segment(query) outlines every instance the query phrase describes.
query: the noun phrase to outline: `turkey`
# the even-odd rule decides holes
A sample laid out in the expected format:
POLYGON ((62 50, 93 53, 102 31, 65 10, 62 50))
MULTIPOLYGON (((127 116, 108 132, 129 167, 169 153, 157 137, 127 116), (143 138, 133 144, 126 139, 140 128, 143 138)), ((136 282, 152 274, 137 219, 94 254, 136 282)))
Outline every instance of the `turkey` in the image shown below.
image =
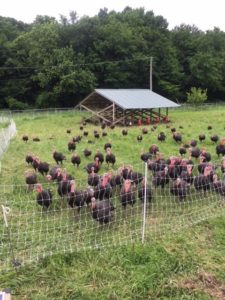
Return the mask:
POLYGON ((169 183, 168 167, 165 167, 164 170, 156 172, 153 177, 152 182, 155 187, 161 186, 163 189, 165 185, 169 183))
POLYGON ((94 157, 94 161, 98 156, 99 163, 102 164, 104 161, 104 156, 98 149, 94 157))
POLYGON ((149 152, 145 153, 142 151, 140 157, 142 161, 146 162, 150 159, 152 159, 152 156, 149 152))
POLYGON ((153 144, 154 145, 151 145, 149 149, 149 153, 153 155, 156 155, 157 152, 159 152, 159 149, 157 145, 153 144))
POLYGON ((39 204, 45 210, 47 210, 50 206, 52 203, 52 193, 49 189, 45 190, 43 190, 42 186, 40 183, 36 185, 37 194, 36 198, 37 204, 39 204))
POLYGON ((26 171, 25 172, 25 180, 29 190, 33 190, 34 187, 37 183, 37 174, 32 170, 28 170, 26 171))
MULTIPOLYGON (((81 207, 83 207, 85 203, 84 199, 83 194, 82 192, 76 189, 75 181, 73 180, 71 180, 70 183, 70 191, 67 195, 67 202, 69 206, 73 209, 77 208, 78 214, 80 211, 81 207)), ((75 214, 75 209, 74 212, 75 214)))
POLYGON ((160 132, 157 138, 160 142, 162 142, 166 140, 166 136, 164 132, 160 132))
POLYGON ((144 177, 142 173, 131 171, 128 177, 128 180, 129 178, 132 182, 133 183, 136 185, 137 185, 141 182, 142 182, 144 177))
POLYGON ((40 142, 40 138, 38 137, 34 137, 33 140, 35 142, 40 142))
POLYGON ((218 135, 212 135, 210 138, 212 142, 217 143, 219 139, 218 135))
POLYGON ((81 141, 82 137, 83 136, 79 135, 74 137, 73 138, 73 142, 78 143, 81 141))
POLYGON ((191 148, 192 147, 196 147, 197 145, 197 140, 191 140, 190 143, 191 148))
POLYGON ((94 131, 94 136, 97 140, 98 139, 100 138, 100 134, 96 131, 94 131))
POLYGON ((53 180, 51 181, 57 180, 61 173, 61 170, 59 166, 57 165, 55 166, 53 166, 50 170, 48 175, 46 176, 47 180, 53 180))
POLYGON ((205 134, 199 134, 199 141, 201 142, 205 140, 206 138, 205 134))
POLYGON ((137 141, 140 142, 141 142, 143 138, 142 135, 138 135, 137 137, 137 141))
POLYGON ((185 199, 188 193, 188 188, 189 186, 187 182, 179 177, 172 183, 172 185, 170 189, 171 194, 177 197, 178 197, 179 200, 182 201, 185 199))
POLYGON ((139 187, 138 192, 138 197, 142 203, 144 203, 145 197, 146 194, 146 201, 150 203, 152 201, 153 195, 152 190, 150 186, 151 185, 146 184, 146 189, 145 186, 145 181, 143 178, 142 185, 139 187))
POLYGON ((132 166, 130 165, 127 166, 123 165, 120 169, 121 174, 124 180, 129 179, 130 179, 131 174, 132 170, 132 166))
POLYGON ((78 168, 81 162, 81 159, 79 155, 75 153, 75 154, 72 155, 71 160, 72 164, 75 166, 76 164, 77 168, 78 168))
POLYGON ((53 153, 53 159, 55 160, 56 164, 62 163, 61 164, 64 162, 62 161, 66 159, 66 158, 62 153, 55 151, 53 153))
POLYGON ((194 186, 197 191, 204 191, 202 192, 206 193, 206 191, 210 190, 210 177, 211 168, 208 168, 208 166, 206 166, 204 172, 204 174, 201 174, 195 177, 193 182, 194 186))
POLYGON ((91 200, 91 212, 92 218, 99 222, 101 224, 106 224, 112 221, 113 219, 113 212, 115 209, 113 205, 110 200, 96 201, 96 199, 94 196, 91 200))
POLYGON ((23 135, 22 138, 23 141, 26 142, 30 139, 29 138, 27 135, 23 135))
POLYGON ((88 174, 90 174, 92 171, 93 169, 95 173, 98 173, 100 169, 100 164, 98 156, 97 158, 96 156, 94 162, 90 163, 87 164, 86 168, 85 168, 88 174))
POLYGON ((109 168, 109 164, 112 164, 113 167, 116 161, 116 158, 114 154, 112 152, 111 148, 108 148, 107 151, 106 155, 105 160, 108 165, 109 168))
POLYGON ((87 187, 83 192, 83 197, 86 204, 87 205, 89 205, 91 202, 91 200, 94 196, 94 189, 91 187, 87 187))
POLYGON ((180 147, 179 150, 180 155, 183 156, 185 154, 186 154, 187 151, 185 147, 180 147))
POLYGON ((109 176, 106 172, 102 177, 102 178, 99 184, 96 186, 95 191, 95 198, 100 199, 98 200, 109 199, 112 197, 112 188, 109 182, 109 176))
POLYGON ((148 133, 148 129, 147 128, 143 128, 142 131, 143 134, 147 134, 148 133))
POLYGON ((205 149, 202 149, 201 152, 201 156, 205 159, 202 161, 206 162, 210 162, 211 160, 211 155, 208 151, 207 153, 205 149))
POLYGON ((83 152, 85 157, 89 157, 92 153, 92 151, 86 148, 86 150, 85 148, 83 152))
POLYGON ((40 160, 37 156, 33 156, 33 160, 32 165, 35 171, 37 170, 40 162, 40 160))
POLYGON ((107 143, 104 145, 104 149, 106 152, 108 148, 112 148, 112 142, 111 141, 107 143))
POLYGON ((119 186, 121 189, 121 187, 123 183, 123 179, 120 169, 115 176, 114 174, 113 176, 113 172, 111 170, 108 174, 109 178, 109 182, 112 188, 119 186))
POLYGON ((201 151, 198 147, 191 147, 190 149, 189 147, 189 152, 191 157, 196 158, 196 159, 200 157, 201 151))
POLYGON ((224 157, 221 163, 221 171, 225 177, 225 157, 224 157))
POLYGON ((69 141, 68 144, 68 149, 70 152, 75 151, 76 147, 76 143, 72 140, 73 141, 69 141))
POLYGON ((49 171, 49 164, 46 162, 42 162, 40 161, 38 165, 38 169, 37 167, 39 173, 40 173, 44 176, 45 174, 46 176, 49 171))
POLYGON ((216 146, 216 153, 218 156, 219 158, 220 155, 225 156, 225 145, 222 141, 220 144, 216 146))
POLYGON ((33 155, 31 154, 27 154, 25 158, 25 160, 29 166, 30 163, 31 165, 33 161, 33 155))
POLYGON ((184 180, 189 184, 191 185, 193 182, 194 177, 193 176, 192 171, 193 173, 193 165, 189 164, 187 164, 186 169, 187 170, 182 170, 181 175, 180 173, 180 177, 183 181, 184 180))
POLYGON ((122 131, 122 135, 125 136, 128 134, 128 130, 127 129, 123 129, 122 131))
POLYGON ((213 176, 213 182, 212 187, 215 192, 221 195, 224 199, 225 201, 225 181, 219 180, 218 181, 218 176, 219 175, 215 174, 213 176))
POLYGON ((174 132, 173 135, 173 139, 177 142, 182 142, 182 135, 180 133, 174 132))
POLYGON ((124 182, 120 192, 120 200, 123 208, 126 209, 127 205, 131 205, 132 206, 134 205, 136 201, 135 196, 134 189, 133 189, 131 180, 127 179, 124 182))
POLYGON ((166 166, 166 162, 163 158, 162 154, 158 153, 156 156, 156 159, 154 160, 149 159, 147 163, 148 165, 148 169, 152 171, 153 173, 164 170, 165 166, 166 166))
POLYGON ((57 191, 60 197, 63 198, 70 193, 71 188, 70 181, 74 179, 70 178, 72 179, 68 179, 68 175, 65 173, 64 172, 62 180, 58 182, 58 187, 57 191))
POLYGON ((91 186, 96 187, 99 183, 100 179, 99 175, 95 173, 95 171, 94 167, 91 168, 91 172, 88 176, 88 185, 91 186))
POLYGON ((175 179, 179 176, 182 170, 182 166, 181 168, 180 163, 181 162, 180 158, 179 158, 172 156, 171 156, 168 161, 168 174, 170 178, 174 180, 175 179))

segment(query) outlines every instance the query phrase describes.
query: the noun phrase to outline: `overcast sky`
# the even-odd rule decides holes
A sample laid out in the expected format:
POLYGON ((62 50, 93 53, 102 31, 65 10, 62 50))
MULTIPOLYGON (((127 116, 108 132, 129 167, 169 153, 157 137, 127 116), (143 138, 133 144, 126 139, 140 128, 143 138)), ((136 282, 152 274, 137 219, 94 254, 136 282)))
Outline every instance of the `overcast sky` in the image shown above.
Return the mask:
POLYGON ((202 30, 210 30, 218 26, 221 30, 225 31, 225 19, 224 12, 225 0, 143 0, 65 0, 1 0, 0 13, 1 16, 10 17, 29 23, 33 21, 37 15, 45 15, 52 16, 58 19, 60 14, 68 16, 70 11, 76 11, 79 17, 86 15, 91 16, 96 15, 100 9, 105 7, 110 10, 121 11, 127 6, 134 8, 144 7, 147 10, 152 10, 157 15, 161 15, 169 22, 169 29, 171 29, 175 26, 183 23, 191 25, 195 25, 202 30))

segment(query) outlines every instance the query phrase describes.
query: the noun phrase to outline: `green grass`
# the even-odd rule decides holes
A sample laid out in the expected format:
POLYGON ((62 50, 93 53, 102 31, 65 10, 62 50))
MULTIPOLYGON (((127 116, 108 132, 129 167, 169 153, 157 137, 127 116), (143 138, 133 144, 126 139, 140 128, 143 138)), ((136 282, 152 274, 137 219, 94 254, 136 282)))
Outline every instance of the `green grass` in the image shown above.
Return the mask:
MULTIPOLYGON (((192 190, 186 201, 182 204, 169 194, 168 188, 162 193, 154 192, 154 201, 147 209, 145 245, 141 246, 142 208, 138 201, 125 219, 118 198, 118 190, 114 195, 113 200, 116 207, 116 215, 113 223, 108 227, 102 228, 91 219, 88 208, 83 209, 79 220, 75 219, 72 212, 64 205, 62 210, 60 200, 57 195, 55 185, 47 183, 39 174, 39 181, 51 188, 54 194, 54 202, 50 211, 43 215, 35 202, 35 194, 26 190, 24 183, 24 173, 28 168, 24 159, 27 152, 31 152, 53 165, 52 152, 54 148, 68 156, 64 166, 69 173, 73 174, 80 188, 86 186, 87 175, 83 169, 90 160, 83 157, 82 150, 87 147, 92 149, 94 154, 97 149, 103 150, 104 143, 112 139, 114 153, 117 158, 114 171, 123 163, 133 165, 135 170, 143 172, 144 168, 139 156, 142 149, 147 152, 151 144, 156 143, 166 158, 171 154, 178 155, 179 146, 172 140, 170 129, 163 124, 159 125, 155 132, 149 131, 140 144, 135 140, 141 129, 137 127, 130 128, 127 137, 122 137, 120 127, 113 130, 107 128, 108 136, 90 145, 84 137, 75 150, 82 156, 82 164, 78 170, 72 166, 67 146, 70 137, 80 134, 79 125, 85 114, 71 111, 57 114, 24 114, 15 117, 17 128, 17 135, 12 141, 4 157, 0 175, 1 193, 0 204, 8 205, 11 209, 9 220, 12 241, 16 258, 24 265, 17 273, 10 271, 0 277, 0 288, 11 287, 15 299, 221 299, 225 271, 224 254, 225 246, 223 237, 225 228, 223 199, 211 192, 204 196, 192 190), (160 144, 157 140, 157 134, 163 130, 167 136, 167 142, 160 144), (20 139, 26 133, 30 138, 27 144, 20 139), (32 136, 37 136, 42 140, 38 143, 32 142, 32 136), (213 279, 211 286, 206 280, 210 275, 213 279), (72 129, 71 136, 66 133, 67 127, 72 129)), ((202 111, 174 111, 169 115, 172 121, 170 125, 182 133, 184 142, 188 142, 192 139, 198 139, 199 133, 206 133, 207 139, 198 147, 204 147, 211 153, 214 162, 220 163, 215 152, 215 147, 209 137, 214 133, 224 138, 224 125, 225 108, 202 111), (208 124, 214 128, 210 133, 207 129, 208 124)), ((1 225, 0 264, 1 269, 8 268, 11 262, 11 257, 8 245, 9 238, 0 218, 1 225)), ((93 130, 100 128, 88 124, 86 128, 89 132, 89 139, 93 140, 93 130)), ((108 171, 107 166, 103 164, 100 174, 108 171)), ((147 179, 151 182, 150 172, 147 179)))

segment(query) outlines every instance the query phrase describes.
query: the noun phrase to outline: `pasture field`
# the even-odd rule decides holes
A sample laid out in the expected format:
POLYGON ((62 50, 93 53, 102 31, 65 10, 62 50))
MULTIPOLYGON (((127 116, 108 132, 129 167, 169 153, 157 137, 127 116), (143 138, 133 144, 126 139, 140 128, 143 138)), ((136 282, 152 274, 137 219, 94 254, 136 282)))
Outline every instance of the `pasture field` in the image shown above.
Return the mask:
MULTIPOLYGON (((151 131, 152 126, 129 127, 127 136, 122 136, 120 126, 114 129, 106 128, 107 136, 94 139, 93 130, 102 131, 100 127, 87 124, 84 129, 90 133, 77 144, 76 152, 81 156, 81 164, 78 169, 72 165, 70 159, 72 155, 67 148, 67 144, 72 137, 83 134, 79 127, 87 113, 74 111, 52 114, 22 114, 15 117, 17 132, 2 160, 0 178, 1 194, 0 203, 11 208, 9 217, 10 233, 9 237, 0 218, 0 234, 2 238, 0 246, 0 268, 9 268, 12 259, 9 247, 9 240, 12 245, 15 257, 23 266, 16 271, 11 270, 0 276, 0 288, 11 287, 15 299, 225 299, 225 261, 224 257, 225 245, 225 201, 211 190, 205 195, 195 191, 191 186, 189 197, 182 203, 170 195, 168 187, 164 190, 153 189, 153 202, 147 205, 145 231, 145 244, 141 245, 141 235, 143 223, 143 209, 139 199, 125 217, 118 196, 118 190, 113 193, 113 202, 116 207, 115 217, 111 225, 101 226, 91 218, 89 208, 84 206, 79 215, 74 216, 74 212, 61 202, 57 194, 56 185, 48 182, 39 173, 38 178, 44 187, 49 187, 53 193, 53 205, 47 213, 43 213, 36 203, 36 193, 26 189, 24 172, 31 168, 25 162, 25 155, 29 152, 39 156, 41 160, 49 162, 50 166, 56 165, 51 155, 54 149, 64 153, 67 158, 63 165, 67 172, 74 176, 78 187, 83 190, 87 185, 87 174, 84 168, 91 161, 97 149, 104 153, 104 143, 112 141, 112 150, 116 157, 116 164, 109 169, 115 172, 123 164, 131 164, 134 170, 144 173, 144 164, 140 158, 140 151, 147 152, 151 144, 157 144, 166 159, 171 155, 178 155, 179 145, 172 139, 171 128, 175 127, 182 135, 184 143, 188 143, 202 133, 206 133, 206 140, 198 143, 198 147, 204 148, 211 153, 213 162, 219 166, 222 160, 216 156, 215 146, 210 139, 211 135, 216 134, 221 138, 225 136, 225 107, 202 111, 189 111, 175 110, 170 113, 170 127, 159 123, 155 131, 151 131), (148 134, 144 135, 142 142, 138 143, 136 138, 143 127, 148 128, 148 134), (167 137, 165 142, 160 143, 156 138, 162 130, 167 137), (92 149, 92 156, 86 159, 82 153, 85 148, 92 149), (27 144, 21 140, 24 134, 30 136, 27 144), (40 142, 33 142, 32 137, 40 137, 40 142), (71 134, 66 133, 67 128, 71 128, 71 134), (207 129, 210 124, 213 130, 207 129)), ((104 162, 99 174, 110 171, 104 162)), ((151 185, 152 174, 148 172, 148 181, 151 185)), ((218 166, 217 173, 221 177, 221 172, 218 166)), ((197 174, 196 165, 193 174, 197 174)), ((197 165, 199 160, 193 161, 197 165)))

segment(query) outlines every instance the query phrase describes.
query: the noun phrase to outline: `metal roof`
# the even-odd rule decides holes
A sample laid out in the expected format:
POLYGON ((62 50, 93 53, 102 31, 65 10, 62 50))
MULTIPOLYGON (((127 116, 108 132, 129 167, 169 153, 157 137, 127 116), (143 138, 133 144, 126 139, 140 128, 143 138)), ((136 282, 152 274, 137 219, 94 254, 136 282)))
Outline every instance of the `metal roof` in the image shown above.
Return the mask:
POLYGON ((177 107, 181 106, 172 101, 150 90, 146 89, 95 89, 95 92, 100 95, 113 102, 124 109, 142 109, 161 108, 177 107))

